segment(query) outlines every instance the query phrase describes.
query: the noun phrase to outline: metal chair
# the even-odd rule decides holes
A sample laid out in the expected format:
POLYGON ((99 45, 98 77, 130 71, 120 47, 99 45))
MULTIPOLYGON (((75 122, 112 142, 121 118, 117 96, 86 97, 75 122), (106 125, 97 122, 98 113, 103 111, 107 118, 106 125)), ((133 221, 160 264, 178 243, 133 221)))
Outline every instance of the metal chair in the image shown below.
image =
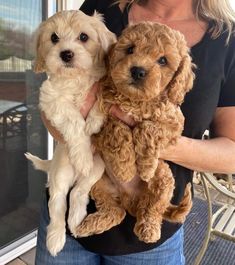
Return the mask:
POLYGON ((214 235, 222 238, 228 240, 235 242, 235 193, 232 189, 232 175, 228 176, 229 183, 229 187, 228 189, 224 186, 219 183, 213 175, 214 174, 201 172, 198 174, 200 174, 205 193, 206 198, 208 203, 208 222, 206 234, 201 248, 195 260, 194 265, 199 265, 206 251, 209 242, 212 236, 214 235), (215 188, 215 189, 228 198, 227 203, 224 203, 217 211, 213 213, 212 208, 212 202, 208 186, 208 183, 215 188))
POLYGON ((27 124, 27 105, 21 103, 9 109, 0 114, 0 148, 5 149, 6 149, 6 144, 8 140, 17 137, 24 137, 26 140, 27 124))

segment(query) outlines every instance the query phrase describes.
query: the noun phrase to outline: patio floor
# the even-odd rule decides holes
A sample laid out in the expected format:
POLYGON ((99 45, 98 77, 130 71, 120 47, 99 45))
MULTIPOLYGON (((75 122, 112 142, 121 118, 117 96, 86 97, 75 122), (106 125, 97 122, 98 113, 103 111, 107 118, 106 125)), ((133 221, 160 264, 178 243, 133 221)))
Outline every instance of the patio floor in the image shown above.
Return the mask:
MULTIPOLYGON (((195 188, 195 198, 194 207, 191 212, 189 218, 188 216, 188 221, 185 225, 185 247, 186 265, 193 265, 193 261, 194 261, 202 242, 204 238, 204 232, 206 228, 207 220, 205 215, 207 211, 205 199, 203 193, 203 187, 199 184, 194 184, 195 188), (200 228, 202 230, 197 230, 200 228)), ((215 242, 222 239, 217 239, 214 241, 210 242, 206 253, 202 261, 201 265, 234 265, 235 263, 234 259, 235 251, 235 247, 234 243, 228 242, 224 240, 220 242, 215 242), (221 259, 221 253, 218 247, 218 243, 223 246, 226 250, 227 254, 223 252, 223 256, 221 259), (229 244, 224 246, 223 244, 229 244)), ((35 255, 35 248, 34 248, 18 258, 7 264, 8 265, 34 265, 35 255)), ((226 199, 216 191, 211 188, 211 196, 216 204, 221 204, 226 199)))

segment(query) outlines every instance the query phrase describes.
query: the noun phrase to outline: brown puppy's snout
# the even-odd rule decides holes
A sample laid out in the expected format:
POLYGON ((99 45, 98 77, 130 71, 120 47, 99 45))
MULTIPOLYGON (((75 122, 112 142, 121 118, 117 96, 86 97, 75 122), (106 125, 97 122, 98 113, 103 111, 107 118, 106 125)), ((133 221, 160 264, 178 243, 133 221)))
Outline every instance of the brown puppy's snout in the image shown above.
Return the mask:
POLYGON ((74 53, 70 50, 65 50, 61 52, 60 51, 60 56, 63 61, 67 63, 71 61, 74 56, 74 53))
POLYGON ((130 68, 130 72, 132 77, 135 82, 141 81, 141 80, 145 79, 145 77, 147 73, 147 71, 142 67, 140 67, 134 66, 130 68))

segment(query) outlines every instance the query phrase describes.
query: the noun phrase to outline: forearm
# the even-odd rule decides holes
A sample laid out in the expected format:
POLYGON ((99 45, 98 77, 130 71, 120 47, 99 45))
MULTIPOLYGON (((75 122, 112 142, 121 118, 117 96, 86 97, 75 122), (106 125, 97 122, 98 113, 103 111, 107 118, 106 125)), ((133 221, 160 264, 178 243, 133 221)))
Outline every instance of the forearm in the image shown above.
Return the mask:
POLYGON ((212 139, 206 140, 198 140, 192 139, 185 137, 181 137, 178 142, 176 146, 169 147, 167 150, 161 153, 161 158, 175 163, 190 169, 198 171, 204 171, 218 173, 235 173, 235 142, 225 137, 220 137, 212 139))

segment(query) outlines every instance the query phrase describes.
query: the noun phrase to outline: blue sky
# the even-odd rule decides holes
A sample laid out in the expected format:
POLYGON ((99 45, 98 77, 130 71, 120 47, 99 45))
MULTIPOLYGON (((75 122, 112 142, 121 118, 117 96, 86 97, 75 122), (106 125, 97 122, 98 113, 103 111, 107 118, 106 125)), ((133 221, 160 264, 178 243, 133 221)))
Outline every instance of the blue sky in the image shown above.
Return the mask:
POLYGON ((21 28, 25 29, 30 32, 34 31, 41 21, 42 8, 41 4, 42 0, 0 0, 0 18, 10 23, 12 28, 13 24, 15 28, 21 28))

